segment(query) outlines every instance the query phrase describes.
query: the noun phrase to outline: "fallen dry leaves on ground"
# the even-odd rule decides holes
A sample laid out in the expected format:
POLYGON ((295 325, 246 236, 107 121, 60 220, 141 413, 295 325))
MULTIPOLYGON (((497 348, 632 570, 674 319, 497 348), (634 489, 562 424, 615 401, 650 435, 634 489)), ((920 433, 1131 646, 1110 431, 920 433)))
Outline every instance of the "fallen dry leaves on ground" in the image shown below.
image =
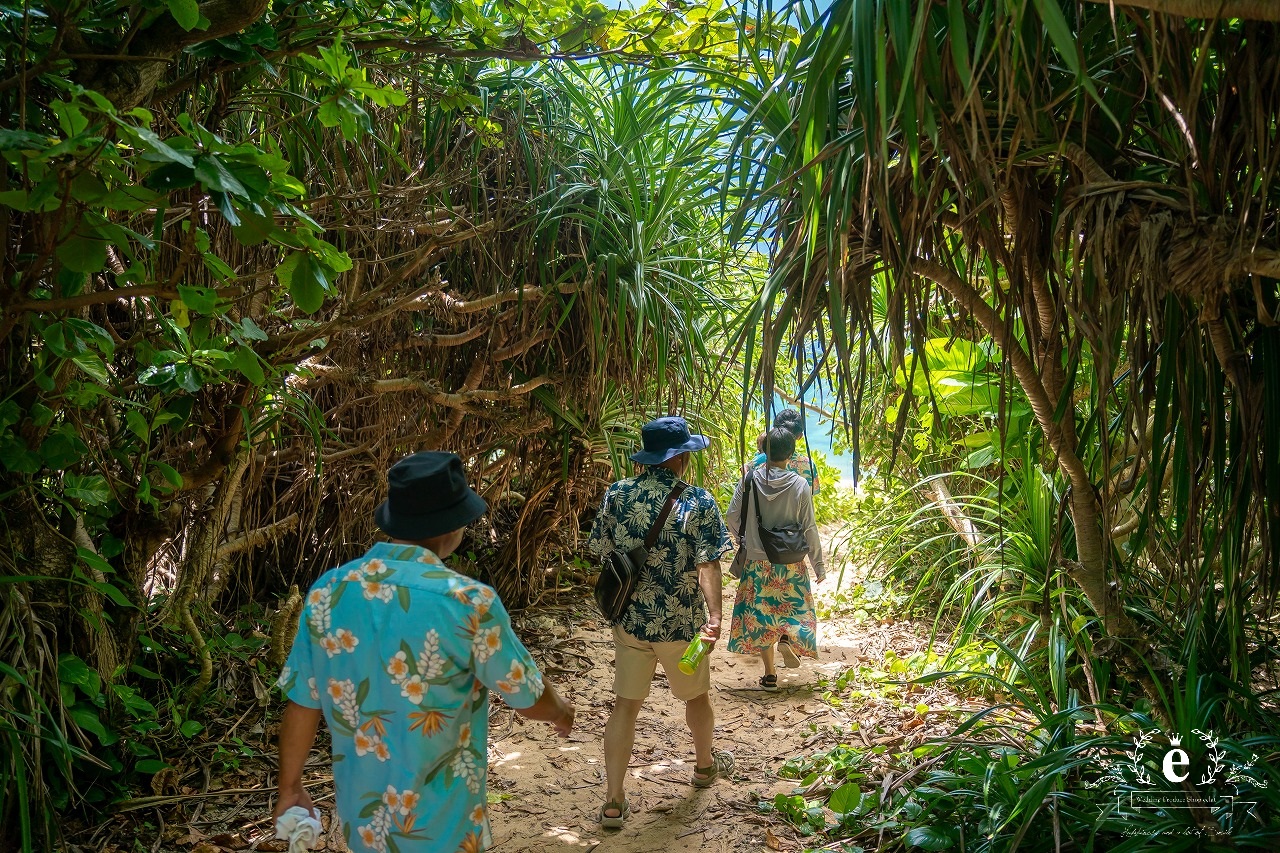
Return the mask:
MULTIPOLYGON (((850 668, 882 662, 888 649, 902 658, 926 646, 927 626, 904 620, 831 618, 821 625, 819 661, 803 659, 799 669, 779 669, 779 692, 759 690, 760 661, 716 649, 713 658, 713 702, 717 716, 716 747, 735 753, 734 772, 705 790, 690 785, 693 757, 682 704, 671 696, 660 670, 639 721, 627 793, 633 811, 623 830, 601 830, 597 816, 604 797, 603 730, 612 702, 612 635, 581 592, 518 616, 516 625, 547 676, 577 708, 576 729, 567 741, 496 702, 491 714, 489 788, 495 852, 599 850, 603 853, 678 853, 682 851, 800 850, 823 843, 815 837, 804 838, 776 814, 760 812, 759 802, 795 792, 798 782, 777 776, 787 758, 825 751, 839 744, 884 749, 866 766, 867 787, 904 780, 893 763, 895 755, 950 731, 955 720, 944 713, 919 715, 912 706, 959 709, 964 703, 941 687, 903 687, 890 695, 867 695, 835 707, 823 699, 824 686, 850 668)), ((71 851, 198 853, 285 850, 283 842, 274 840, 269 810, 274 782, 274 725, 259 707, 241 719, 246 742, 258 746, 234 771, 211 776, 210 763, 197 757, 185 773, 164 780, 161 788, 127 803, 129 809, 71 837, 71 851)), ((329 827, 334 796, 326 742, 320 741, 307 767, 308 786, 329 827)), ((319 849, 342 850, 342 842, 333 834, 319 849)), ((726 615, 731 612, 734 585, 726 583, 726 615)), ((809 794, 820 795, 823 786, 816 782, 809 794)))

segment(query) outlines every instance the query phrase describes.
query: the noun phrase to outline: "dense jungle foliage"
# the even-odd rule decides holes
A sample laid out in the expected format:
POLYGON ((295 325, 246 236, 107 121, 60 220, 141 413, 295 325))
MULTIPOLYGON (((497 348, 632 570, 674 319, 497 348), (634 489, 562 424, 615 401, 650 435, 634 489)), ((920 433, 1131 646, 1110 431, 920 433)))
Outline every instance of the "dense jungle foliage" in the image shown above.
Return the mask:
POLYGON ((1262 1, 837 0, 824 10, 668 3, 618 10, 593 2, 282 2, 0 2, 0 244, 0 506, 0 840, 33 850, 58 843, 58 814, 89 815, 165 769, 200 734, 214 705, 275 677, 300 600, 297 588, 368 543, 385 468, 412 449, 457 449, 492 509, 459 562, 521 608, 572 574, 578 530, 650 415, 683 411, 719 440, 705 481, 726 481, 768 402, 755 388, 833 388, 845 443, 877 468, 876 499, 822 498, 847 523, 845 551, 885 567, 960 650, 987 642, 990 655, 926 662, 906 675, 962 681, 1000 696, 892 786, 830 793, 828 835, 932 849, 1228 849, 1276 844, 1275 602, 1280 524, 1280 276, 1277 9, 1262 1), (1251 819, 1209 806, 1141 812, 1142 834, 1116 799, 1132 781, 1099 782, 1097 757, 1156 725, 1169 734, 1219 733, 1235 796, 1258 802, 1251 819), (267 612, 274 628, 245 666, 222 666, 236 612, 267 612))
MULTIPOLYGON (((922 848, 1006 849, 1036 837, 1087 849, 1208 849, 1274 845, 1275 799, 1275 595, 1280 579, 1280 398, 1276 366, 1280 348, 1280 235, 1276 216, 1280 61, 1274 49, 1280 9, 1265 4, 978 2, 886 4, 837 0, 767 72, 731 85, 751 118, 737 133, 731 171, 743 189, 735 233, 752 233, 751 219, 766 208, 777 223, 770 277, 753 317, 767 341, 814 337, 854 424, 885 412, 896 445, 905 444, 928 502, 883 519, 893 533, 878 556, 951 606, 959 644, 992 629, 1004 644, 1005 670, 973 677, 1000 680, 1035 722, 1014 725, 1016 760, 961 740, 930 763, 896 813, 935 822, 922 848), (1222 808, 1128 814, 1082 786, 1080 772, 1109 738, 1139 723, 1134 714, 1191 743, 1201 730, 1241 733, 1230 760, 1244 766, 1264 755, 1262 774, 1235 793, 1270 803, 1261 824, 1227 830, 1222 808)), ((960 729, 990 737, 1011 730, 984 712, 960 729)), ((776 346, 765 345, 760 369, 767 385, 776 346)))
MULTIPOLYGON (((579 515, 596 500, 644 413, 683 405, 705 386, 706 345, 745 278, 719 227, 713 192, 725 110, 704 102, 692 78, 662 69, 685 55, 736 58, 739 29, 726 10, 620 12, 584 5, 239 4, 186 2, 129 7, 83 2, 5 8, 0 240, 5 244, 3 297, 4 631, 4 781, 0 823, 25 845, 54 833, 54 814, 118 795, 109 780, 163 766, 156 744, 193 734, 215 671, 207 632, 243 603, 281 604, 277 625, 291 625, 299 585, 367 543, 386 467, 416 448, 458 448, 491 506, 488 531, 468 544, 477 571, 515 607, 534 601, 548 582, 547 549, 572 547, 579 515), (613 56, 573 65, 555 57, 613 56)), ((275 666, 290 639, 277 632, 270 654, 275 666)))

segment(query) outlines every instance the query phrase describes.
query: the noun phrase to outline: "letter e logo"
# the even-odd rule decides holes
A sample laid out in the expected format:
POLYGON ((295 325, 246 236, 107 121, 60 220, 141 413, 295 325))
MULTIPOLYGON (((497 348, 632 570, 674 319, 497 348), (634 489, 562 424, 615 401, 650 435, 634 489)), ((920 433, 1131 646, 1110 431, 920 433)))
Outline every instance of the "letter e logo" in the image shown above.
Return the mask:
POLYGON ((1174 748, 1165 753, 1162 768, 1164 777, 1171 782, 1178 783, 1188 778, 1189 774, 1184 772, 1178 773, 1180 769, 1188 766, 1190 762, 1187 753, 1180 748, 1174 748))

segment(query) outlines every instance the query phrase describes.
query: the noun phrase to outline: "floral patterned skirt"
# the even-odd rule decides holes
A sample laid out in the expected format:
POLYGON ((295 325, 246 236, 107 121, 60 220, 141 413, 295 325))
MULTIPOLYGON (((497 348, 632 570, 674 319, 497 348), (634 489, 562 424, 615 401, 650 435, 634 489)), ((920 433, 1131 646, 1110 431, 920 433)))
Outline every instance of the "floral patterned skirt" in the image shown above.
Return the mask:
POLYGON ((748 561, 740 577, 730 628, 728 650, 733 653, 755 655, 772 645, 784 634, 788 636, 793 650, 798 656, 817 658, 817 623, 808 574, 803 561, 789 565, 773 564, 762 561, 748 561))

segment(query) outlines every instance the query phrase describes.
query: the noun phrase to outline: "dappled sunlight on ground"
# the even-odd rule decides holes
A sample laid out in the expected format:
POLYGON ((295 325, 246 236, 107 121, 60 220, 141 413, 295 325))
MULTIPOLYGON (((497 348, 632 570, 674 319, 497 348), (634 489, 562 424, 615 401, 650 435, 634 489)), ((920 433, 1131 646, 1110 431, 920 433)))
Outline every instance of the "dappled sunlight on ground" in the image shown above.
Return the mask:
MULTIPOLYGON (((798 669, 779 668, 779 691, 765 692, 757 685, 762 669, 758 658, 715 651, 712 658, 713 704, 716 715, 716 747, 734 752, 734 771, 705 790, 690 785, 694 759, 681 703, 673 699, 660 670, 639 720, 626 794, 633 813, 620 831, 604 831, 597 821, 606 790, 601 737, 612 703, 613 647, 611 634, 585 595, 564 594, 560 603, 518 615, 514 622, 548 679, 576 706, 576 728, 567 741, 495 702, 490 721, 489 801, 495 851, 599 850, 603 853, 734 853, 741 850, 799 850, 820 844, 760 805, 796 791, 799 781, 779 777, 785 766, 845 744, 862 752, 868 780, 894 772, 926 738, 948 734, 969 704, 942 687, 904 684, 930 652, 946 654, 942 644, 928 644, 929 625, 891 619, 873 581, 847 576, 842 590, 829 581, 815 590, 820 617, 818 660, 803 659, 798 669)), ((206 778, 203 790, 170 797, 155 807, 112 818, 81 851, 124 851, 111 838, 140 838, 149 850, 194 853, 284 849, 270 838, 269 800, 274 779, 274 721, 261 733, 262 751, 232 779, 206 778)), ((318 806, 331 811, 333 798, 327 747, 322 738, 305 773, 318 806)), ((731 613, 735 585, 725 581, 725 614, 731 613)), ((333 833, 323 850, 340 851, 343 844, 333 833)))
MULTIPOLYGON (((490 782, 497 799, 492 811, 498 851, 546 850, 549 835, 619 853, 681 851, 800 850, 817 839, 803 839, 776 815, 761 813, 759 802, 796 791, 797 782, 777 776, 786 761, 844 744, 867 750, 869 766, 888 764, 929 737, 948 732, 959 699, 942 688, 888 683, 891 662, 921 657, 928 648, 926 626, 863 614, 856 619, 835 613, 819 627, 819 660, 803 659, 798 669, 779 668, 779 691, 766 693, 756 683, 762 671, 758 658, 716 651, 712 657, 713 703, 716 714, 716 747, 733 751, 737 763, 731 776, 704 790, 690 786, 693 757, 682 704, 672 698, 660 670, 639 719, 626 793, 633 812, 622 831, 601 830, 597 817, 605 795, 601 736, 612 702, 613 640, 588 603, 574 603, 528 616, 530 633, 553 639, 531 647, 552 680, 577 707, 577 726, 570 746, 558 746, 544 728, 516 719, 509 725, 496 719, 490 782), (848 699, 850 686, 863 693, 855 703, 848 699)), ((851 609, 830 582, 817 590, 820 609, 851 609)), ((726 614, 730 611, 735 587, 726 582, 726 614)))

